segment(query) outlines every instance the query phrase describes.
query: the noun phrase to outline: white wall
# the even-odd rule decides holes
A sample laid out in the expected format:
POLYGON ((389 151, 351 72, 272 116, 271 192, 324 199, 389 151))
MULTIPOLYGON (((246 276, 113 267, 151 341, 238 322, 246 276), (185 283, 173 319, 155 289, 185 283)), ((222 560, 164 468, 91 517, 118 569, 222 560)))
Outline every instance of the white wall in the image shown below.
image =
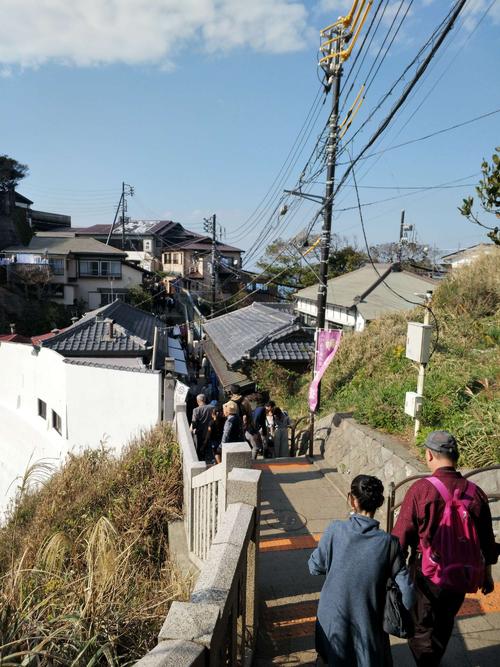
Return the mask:
POLYGON ((79 446, 97 446, 102 439, 119 451, 128 440, 158 422, 161 416, 160 402, 161 396, 161 373, 139 372, 128 370, 102 368, 65 363, 69 390, 67 396, 68 418, 68 435, 71 442, 79 446))
POLYGON ((23 475, 30 462, 48 458, 55 464, 59 463, 68 451, 88 446, 97 448, 103 440, 118 451, 133 437, 159 421, 161 417, 161 372, 139 372, 66 363, 63 357, 53 350, 42 348, 37 353, 31 345, 0 342, 0 516, 15 491, 14 478, 23 475), (61 435, 52 426, 52 409, 62 418, 61 435), (38 416, 38 398, 46 402, 47 420, 38 416))
MULTIPOLYGON (((326 307, 325 318, 326 322, 351 328, 356 327, 356 315, 354 311, 338 306, 327 304, 326 307)), ((317 304, 309 299, 303 299, 299 297, 296 302, 295 307, 296 312, 316 318, 317 314, 317 304)), ((356 328, 356 330, 362 330, 362 328, 356 328)))

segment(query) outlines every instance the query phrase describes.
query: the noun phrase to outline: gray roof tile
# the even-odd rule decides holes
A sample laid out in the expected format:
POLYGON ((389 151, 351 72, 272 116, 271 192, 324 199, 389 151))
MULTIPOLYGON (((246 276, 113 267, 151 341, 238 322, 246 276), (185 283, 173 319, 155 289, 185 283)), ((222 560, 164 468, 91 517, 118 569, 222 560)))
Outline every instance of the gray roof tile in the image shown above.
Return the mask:
MULTIPOLYGON (((165 325, 153 315, 116 299, 113 303, 90 312, 73 325, 53 337, 42 342, 44 346, 53 349, 66 356, 96 356, 118 355, 127 356, 131 355, 140 356, 151 349, 153 342, 155 325, 165 330, 165 325), (104 319, 112 319, 114 323, 113 330, 113 337, 109 338, 109 323, 104 319)), ((159 352, 165 357, 168 349, 167 334, 159 336, 159 352)))
MULTIPOLYGON (((268 307, 263 304, 256 302, 249 306, 205 322, 203 326, 206 332, 230 366, 234 365, 244 358, 258 358, 257 355, 266 345, 280 341, 284 342, 287 337, 295 338, 299 334, 304 332, 301 326, 297 324, 297 317, 291 313, 268 307)), ((294 355, 299 352, 297 348, 289 347, 285 351, 283 347, 284 360, 297 360, 294 355)), ((269 348, 270 354, 274 360, 281 360, 279 348, 269 348)))

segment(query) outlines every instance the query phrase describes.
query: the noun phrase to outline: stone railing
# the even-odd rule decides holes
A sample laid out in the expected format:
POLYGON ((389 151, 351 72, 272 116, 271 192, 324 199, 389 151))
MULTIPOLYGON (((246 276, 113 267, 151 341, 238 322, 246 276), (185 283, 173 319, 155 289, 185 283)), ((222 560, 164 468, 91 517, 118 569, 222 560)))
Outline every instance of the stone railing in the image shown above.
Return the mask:
POLYGON ((251 469, 251 451, 246 443, 232 444, 224 446, 222 463, 207 469, 206 464, 198 461, 187 421, 184 406, 179 406, 176 412, 176 427, 183 460, 185 526, 189 555, 200 571, 189 602, 173 602, 160 632, 158 645, 137 663, 137 667, 197 667, 203 665, 250 665, 257 630, 257 602, 256 589, 260 494, 260 471, 251 469))

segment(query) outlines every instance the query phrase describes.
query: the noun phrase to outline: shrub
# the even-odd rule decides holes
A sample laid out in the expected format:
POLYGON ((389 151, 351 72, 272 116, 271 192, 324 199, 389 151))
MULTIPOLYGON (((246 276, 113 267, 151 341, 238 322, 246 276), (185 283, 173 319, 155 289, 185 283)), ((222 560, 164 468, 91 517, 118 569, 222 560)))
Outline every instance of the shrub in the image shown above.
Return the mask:
POLYGON ((156 636, 172 599, 186 598, 188 585, 168 560, 168 522, 181 516, 181 480, 179 454, 170 428, 162 425, 155 428, 130 445, 118 459, 104 448, 69 456, 65 464, 37 489, 31 489, 27 483, 12 509, 7 523, 0 531, 0 664, 51 665, 124 665, 135 661, 156 644, 156 636))

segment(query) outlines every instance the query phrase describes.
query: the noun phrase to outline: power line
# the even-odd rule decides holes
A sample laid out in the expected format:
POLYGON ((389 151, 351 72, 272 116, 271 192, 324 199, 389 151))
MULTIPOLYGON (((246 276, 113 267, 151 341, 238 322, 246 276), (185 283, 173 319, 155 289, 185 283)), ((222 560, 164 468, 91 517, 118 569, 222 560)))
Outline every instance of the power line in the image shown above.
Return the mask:
POLYGON ((356 157, 351 162, 344 173, 332 196, 333 199, 346 180, 356 164, 387 128, 401 107, 402 107, 409 95, 424 73, 446 37, 453 27, 456 19, 464 7, 466 0, 459 0, 447 21, 443 29, 433 45, 427 56, 417 69, 414 75, 403 91, 401 95, 388 114, 364 147, 356 157))
MULTIPOLYGON (((500 113, 500 108, 493 111, 485 113, 468 120, 464 121, 416 138, 373 152, 368 155, 357 158, 360 160, 365 160, 402 147, 426 140, 435 136, 451 131, 494 115, 500 113)), ((348 161, 339 163, 339 165, 347 165, 351 163, 348 161)))
MULTIPOLYGON (((428 304, 414 301, 408 299, 395 290, 383 278, 382 282, 386 288, 399 298, 411 305, 425 308, 430 313, 434 320, 436 328, 436 336, 433 348, 429 356, 430 360, 436 349, 438 344, 440 332, 439 323, 435 314, 428 304)), ((362 205, 360 201, 359 193, 353 163, 352 168, 353 180, 355 187, 357 202, 357 206, 359 213, 360 221, 364 240, 367 254, 372 267, 380 279, 382 277, 375 264, 372 257, 370 248, 367 237, 362 210, 362 205)))

